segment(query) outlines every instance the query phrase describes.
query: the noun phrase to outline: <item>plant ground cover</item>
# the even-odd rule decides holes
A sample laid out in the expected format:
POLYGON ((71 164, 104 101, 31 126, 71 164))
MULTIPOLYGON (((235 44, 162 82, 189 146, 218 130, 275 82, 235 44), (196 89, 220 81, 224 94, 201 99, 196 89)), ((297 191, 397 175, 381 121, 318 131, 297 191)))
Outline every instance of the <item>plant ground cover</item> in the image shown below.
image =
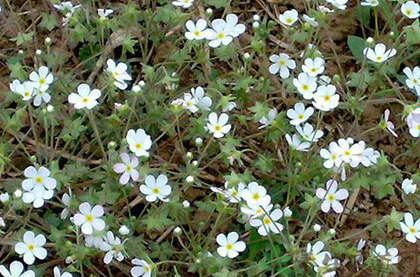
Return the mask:
POLYGON ((0 2, 0 274, 5 277, 59 276, 212 276, 221 277, 256 276, 419 276, 420 214, 419 210, 420 160, 420 30, 418 2, 401 0, 271 0, 169 0, 113 1, 77 0, 62 3, 57 0, 5 0, 0 2))

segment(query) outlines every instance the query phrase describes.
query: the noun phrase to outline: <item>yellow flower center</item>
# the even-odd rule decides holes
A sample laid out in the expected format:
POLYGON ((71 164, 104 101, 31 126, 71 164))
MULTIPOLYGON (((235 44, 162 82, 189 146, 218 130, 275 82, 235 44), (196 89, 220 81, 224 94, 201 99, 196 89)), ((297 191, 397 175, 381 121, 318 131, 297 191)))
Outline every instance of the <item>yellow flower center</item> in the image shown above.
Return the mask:
POLYGON ((258 214, 262 214, 263 212, 263 210, 261 209, 259 209, 255 212, 258 214))
POLYGON ((237 196, 238 194, 239 193, 235 190, 232 191, 232 196, 237 196))
POLYGON ((150 267, 146 265, 145 266, 144 264, 143 269, 145 272, 150 272, 150 267))
POLYGON ((304 119, 304 117, 302 114, 298 116, 298 119, 302 119, 300 120, 304 119))
POLYGON ((215 127, 215 131, 220 132, 222 128, 221 125, 217 124, 218 125, 215 125, 214 129, 215 127))
POLYGON ((30 92, 26 91, 25 93, 24 91, 24 96, 27 97, 31 96, 30 95, 30 92))
POLYGON ((302 89, 306 91, 309 90, 309 86, 307 84, 303 84, 305 85, 302 85, 302 89))
POLYGON ((260 197, 261 196, 257 193, 256 192, 253 196, 254 201, 255 200, 258 200, 260 197))
POLYGON ((382 56, 378 56, 377 58, 376 56, 376 60, 379 62, 383 60, 383 57, 382 56))
POLYGON ((191 107, 192 106, 192 102, 191 101, 187 101, 186 104, 187 107, 191 107))
POLYGON ((286 21, 286 22, 290 24, 294 21, 290 18, 287 18, 286 21))
POLYGON ((83 98, 82 101, 84 103, 86 103, 90 100, 87 98, 83 98))
POLYGON ((316 259, 317 261, 317 256, 314 254, 311 255, 311 260, 315 261, 316 259))
POLYGON ((416 129, 419 130, 420 130, 420 124, 418 125, 417 125, 416 129))
POLYGON ((311 71, 311 72, 315 72, 314 73, 318 70, 316 68, 312 68, 311 71))
POLYGON ((196 30, 195 32, 194 30, 194 34, 197 38, 201 33, 200 31, 196 30))
POLYGON ((334 194, 328 194, 327 199, 330 201, 334 201, 336 197, 335 196, 334 194))
POLYGON ((28 246, 28 250, 31 251, 33 251, 35 249, 35 245, 33 244, 29 244, 28 246))
POLYGON ((87 222, 92 223, 93 221, 93 216, 91 214, 87 214, 89 215, 85 215, 87 216, 85 217, 87 222))
POLYGON ((282 66, 286 66, 286 61, 284 59, 280 59, 279 62, 280 65, 282 66))
POLYGON ((140 143, 136 143, 135 146, 135 148, 139 150, 140 149, 142 148, 142 144, 140 143))
POLYGON ((223 33, 219 33, 218 36, 219 39, 221 39, 225 38, 225 34, 223 33))
POLYGON ((331 98, 331 96, 329 95, 325 95, 324 98, 325 101, 329 101, 331 98))
POLYGON ((116 77, 120 76, 119 75, 119 73, 115 71, 114 70, 113 75, 116 77))
POLYGON ((233 249, 233 245, 229 243, 226 245, 226 249, 228 250, 232 250, 233 249))
POLYGON ((263 223, 266 225, 269 225, 271 222, 270 218, 267 217, 263 219, 263 223))
POLYGON ((46 81, 44 80, 46 79, 43 78, 39 79, 39 83, 42 85, 44 85, 46 81))
POLYGON ((417 79, 413 79, 413 84, 417 85, 418 84, 418 80, 417 79))
POLYGON ((41 176, 37 176, 35 179, 35 182, 38 183, 42 183, 43 179, 41 176))
POLYGON ((350 156, 351 154, 351 152, 347 150, 345 151, 344 152, 345 157, 346 156, 350 156))
POLYGON ((132 170, 132 166, 131 165, 127 165, 126 169, 127 171, 131 171, 132 170))
POLYGON ((412 226, 412 227, 409 228, 409 232, 412 234, 415 234, 417 232, 416 228, 412 226))
POLYGON ((155 188, 151 190, 153 191, 152 192, 155 194, 159 194, 160 191, 159 188, 155 188))
POLYGON ((412 15, 412 13, 411 9, 407 9, 406 12, 407 15, 412 15))
POLYGON ((337 155, 333 154, 332 156, 331 154, 331 160, 335 161, 337 159, 337 155))

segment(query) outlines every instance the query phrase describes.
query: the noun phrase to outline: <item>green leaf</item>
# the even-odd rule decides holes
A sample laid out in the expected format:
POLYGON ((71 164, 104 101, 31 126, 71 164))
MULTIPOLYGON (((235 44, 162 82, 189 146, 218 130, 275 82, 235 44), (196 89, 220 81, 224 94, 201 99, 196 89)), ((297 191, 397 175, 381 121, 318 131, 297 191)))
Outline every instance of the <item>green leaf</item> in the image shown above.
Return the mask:
POLYGON ((50 14, 44 13, 42 16, 42 21, 41 21, 39 26, 40 26, 48 30, 49 31, 53 30, 54 28, 58 26, 58 23, 55 17, 56 16, 54 16, 50 14))
POLYGON ((18 46, 24 44, 24 43, 32 41, 33 39, 34 32, 30 32, 26 34, 23 34, 19 32, 17 36, 9 40, 16 42, 17 47, 18 46))
POLYGON ((392 30, 396 35, 397 36, 399 36, 400 33, 396 23, 395 21, 395 17, 393 13, 388 6, 387 1, 385 0, 379 0, 379 6, 383 13, 385 17, 387 23, 388 23, 392 30))
POLYGON ((223 8, 227 7, 227 6, 229 2, 225 0, 204 0, 204 2, 205 4, 213 6, 217 8, 223 8))
POLYGON ((365 48, 366 42, 363 38, 355 36, 349 36, 347 40, 347 42, 352 53, 355 58, 360 61, 364 59, 363 50, 365 48))
POLYGON ((359 21, 366 27, 368 28, 370 27, 369 25, 371 16, 370 15, 370 11, 371 11, 370 7, 362 6, 360 6, 356 8, 356 16, 359 21))
POLYGON ((404 31, 405 31, 407 35, 406 38, 406 42, 408 45, 419 44, 420 44, 420 24, 418 19, 410 26, 404 27, 404 31))
POLYGON ((227 61, 233 59, 237 57, 237 48, 235 44, 231 44, 227 46, 222 46, 215 49, 215 53, 219 60, 223 61, 227 61))

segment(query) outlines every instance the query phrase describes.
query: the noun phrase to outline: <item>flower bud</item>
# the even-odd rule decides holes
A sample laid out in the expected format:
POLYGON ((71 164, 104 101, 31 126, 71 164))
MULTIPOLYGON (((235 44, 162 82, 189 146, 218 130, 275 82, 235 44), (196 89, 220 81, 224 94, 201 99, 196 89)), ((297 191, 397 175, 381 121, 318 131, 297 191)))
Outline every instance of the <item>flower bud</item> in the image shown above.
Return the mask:
POLYGON ((126 225, 122 225, 119 229, 119 233, 122 235, 126 235, 129 234, 130 230, 129 229, 126 225))
POLYGON ((23 50, 19 50, 18 53, 19 55, 23 55, 24 53, 24 51, 23 50))
POLYGON ((190 175, 190 176, 187 177, 186 180, 189 184, 190 183, 194 182, 194 177, 190 175))
POLYGON ((18 198, 22 197, 22 191, 20 189, 16 189, 18 190, 15 190, 13 194, 14 196, 14 198, 18 198))
POLYGON ((107 146, 109 150, 113 150, 116 149, 117 145, 118 144, 114 141, 110 141, 107 146))
POLYGON ((210 8, 208 8, 207 7, 206 12, 208 15, 212 15, 213 14, 213 10, 210 8))
POLYGON ((5 203, 9 201, 10 199, 10 197, 8 193, 3 193, 1 194, 0 195, 0 201, 3 203, 5 203))
POLYGON ((321 230, 321 226, 319 224, 315 224, 313 227, 313 229, 315 232, 319 232, 321 230))
POLYGON ((199 137, 195 139, 195 142, 196 146, 201 146, 203 143, 203 139, 199 137))
POLYGON ((245 60, 248 60, 250 58, 250 54, 248 53, 244 53, 243 57, 244 57, 245 60))
POLYGON ((186 208, 190 207, 190 202, 186 200, 182 202, 183 207, 186 208))
POLYGON ((50 46, 52 42, 50 37, 46 37, 48 38, 45 38, 44 42, 46 46, 50 46))
POLYGON ((191 152, 187 152, 186 156, 188 159, 192 159, 193 158, 193 154, 191 152))
POLYGON ((286 218, 287 217, 291 217, 293 213, 288 206, 283 210, 283 213, 286 218))
POLYGON ((253 20, 256 21, 260 21, 261 18, 260 17, 258 14, 256 14, 253 16, 253 20))
POLYGON ((270 28, 274 28, 276 26, 276 22, 272 20, 270 20, 267 25, 269 29, 270 28))
POLYGON ((195 161, 192 161, 192 165, 196 167, 198 165, 198 161, 197 160, 193 160, 195 161))
POLYGON ((54 106, 50 105, 49 104, 46 108, 46 110, 48 113, 52 113, 54 110, 54 106))
POLYGON ((253 22, 252 26, 254 26, 252 27, 256 29, 259 28, 260 24, 258 21, 254 21, 256 22, 253 22))
POLYGON ((37 49, 35 53, 38 57, 39 56, 42 54, 42 51, 39 49, 37 49))
POLYGON ((334 236, 336 233, 335 229, 332 228, 328 230, 328 233, 332 236, 334 236))
POLYGON ((338 82, 342 81, 341 80, 341 78, 338 74, 334 74, 333 77, 333 81, 338 82))
POLYGON ((173 234, 176 236, 180 236, 182 233, 182 229, 180 227, 176 227, 173 231, 173 234))
POLYGON ((132 91, 136 93, 140 92, 141 91, 141 87, 139 85, 135 85, 132 87, 132 91))

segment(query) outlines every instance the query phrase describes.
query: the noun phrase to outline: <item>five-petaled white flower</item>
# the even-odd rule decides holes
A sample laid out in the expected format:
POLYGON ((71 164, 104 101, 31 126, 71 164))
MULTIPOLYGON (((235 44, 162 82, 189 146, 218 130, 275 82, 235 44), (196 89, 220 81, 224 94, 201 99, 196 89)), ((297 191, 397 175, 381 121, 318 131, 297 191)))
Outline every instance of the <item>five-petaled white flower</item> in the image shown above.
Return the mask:
POLYGON ((35 277, 35 275, 34 271, 30 270, 28 270, 24 272, 24 267, 22 263, 18 261, 14 261, 10 264, 9 271, 6 267, 2 265, 0 265, 0 273, 5 277, 35 277))
POLYGON ((90 204, 86 202, 79 205, 79 213, 75 214, 74 219, 74 224, 77 226, 81 226, 82 233, 87 235, 91 235, 95 229, 97 231, 102 231, 105 227, 105 222, 100 218, 104 215, 104 210, 102 206, 96 204, 92 209, 90 204))
POLYGON ((112 9, 97 9, 97 12, 101 20, 106 20, 106 18, 114 12, 112 9))
POLYGON ((327 181, 326 186, 326 190, 322 188, 318 188, 316 191, 316 195, 319 199, 323 200, 321 207, 322 211, 326 213, 330 210, 331 206, 336 213, 340 213, 343 212, 343 207, 342 205, 339 201, 347 199, 349 195, 348 196, 348 191, 346 189, 342 189, 336 190, 338 189, 338 185, 337 181, 331 179, 331 180, 327 181))
POLYGON ((210 97, 206 96, 203 88, 199 86, 200 87, 195 88, 191 88, 191 94, 196 101, 196 105, 201 109, 205 111, 209 111, 212 104, 212 101, 210 97))
POLYGON ((294 105, 294 109, 289 109, 286 114, 289 119, 290 117, 290 124, 297 126, 298 125, 305 122, 314 112, 314 110, 311 106, 306 109, 304 104, 300 102, 299 102, 294 105))
POLYGON ((146 195, 146 200, 149 202, 154 202, 159 199, 164 202, 168 202, 170 200, 167 198, 170 194, 172 189, 171 189, 170 185, 166 184, 168 183, 168 178, 164 175, 160 174, 156 179, 155 177, 151 175, 147 175, 145 179, 145 184, 140 185, 140 191, 144 194, 146 195))
POLYGON ((194 0, 176 0, 172 2, 173 5, 178 6, 184 8, 189 8, 192 4, 193 6, 194 0))
POLYGON ((331 254, 327 251, 322 251, 325 245, 322 241, 319 241, 312 245, 309 242, 307 245, 306 252, 308 256, 310 263, 314 265, 314 266, 322 264, 324 260, 329 259, 331 258, 331 254))
POLYGON ((122 253, 122 249, 121 240, 117 237, 115 237, 113 233, 110 231, 108 231, 106 237, 106 243, 103 244, 101 248, 102 251, 108 251, 105 255, 103 260, 105 264, 107 264, 111 263, 114 258, 118 261, 123 261, 124 257, 122 253))
POLYGON ((323 73, 325 68, 325 62, 322 58, 318 57, 317 57, 314 59, 309 58, 305 59, 304 63, 302 66, 302 70, 310 76, 312 77, 316 77, 318 75, 323 73))
POLYGON ((397 53, 395 49, 391 49, 387 50, 385 44, 381 43, 377 44, 376 43, 374 50, 370 48, 366 48, 363 50, 363 54, 370 60, 377 63, 382 63, 386 61, 388 59, 396 55, 396 53, 397 53))
POLYGON ((298 78, 294 78, 293 80, 293 84, 298 90, 298 92, 302 94, 304 98, 308 100, 312 99, 317 88, 317 85, 316 78, 308 75, 309 74, 303 73, 298 74, 298 78))
POLYGON ((383 245, 380 244, 376 246, 373 252, 374 256, 375 256, 383 263, 387 265, 396 264, 402 259, 400 258, 402 257, 398 256, 398 249, 396 248, 391 248, 387 250, 383 245))
POLYGON ((412 243, 416 243, 417 239, 420 239, 420 219, 417 219, 415 222, 411 213, 406 213, 404 214, 404 218, 405 224, 404 222, 400 222, 401 231, 407 235, 405 236, 406 240, 412 243))
POLYGON ((184 93, 184 97, 185 98, 181 99, 182 105, 183 108, 190 111, 190 112, 194 113, 198 111, 197 103, 197 99, 193 97, 190 93, 184 93))
POLYGON ((412 111, 408 116, 406 120, 408 125, 410 134, 414 137, 419 137, 420 135, 420 107, 412 111))
POLYGON ((302 18, 305 22, 309 24, 313 27, 318 27, 319 25, 315 18, 309 16, 305 14, 302 17, 302 18))
POLYGON ((57 266, 55 266, 53 270, 54 277, 73 277, 72 274, 71 274, 68 272, 62 272, 61 274, 59 267, 57 266))
POLYGON ((242 194, 242 198, 246 201, 248 206, 268 206, 271 201, 271 197, 267 194, 267 190, 256 182, 253 182, 249 183, 247 188, 243 190, 242 194))
POLYGON ((332 168, 334 165, 337 169, 340 166, 343 161, 341 158, 341 150, 339 146, 338 146, 336 142, 331 142, 328 150, 326 149, 322 149, 320 150, 320 154, 322 158, 326 159, 327 160, 323 164, 325 168, 332 168))
POLYGON ((57 182, 54 178, 49 177, 50 171, 46 168, 42 166, 37 170, 34 166, 30 166, 25 169, 24 174, 26 178, 22 183, 22 187, 25 191, 23 194, 22 199, 24 203, 33 203, 35 208, 41 208, 44 204, 44 200, 52 199, 57 182))
POLYGON ((279 73, 279 74, 282 79, 286 79, 290 76, 290 72, 289 69, 293 70, 294 69, 296 68, 296 62, 292 59, 287 54, 281 53, 279 55, 275 55, 275 54, 270 56, 269 59, 273 64, 269 67, 269 71, 271 74, 275 74, 279 73))
POLYGON ((319 130, 314 131, 314 129, 312 125, 306 122, 303 128, 300 125, 296 126, 296 129, 301 136, 306 140, 312 142, 317 142, 323 135, 324 134, 323 131, 319 130))
POLYGON ((208 120, 207 127, 210 133, 212 133, 215 138, 220 138, 222 137, 230 131, 231 127, 231 125, 227 123, 229 119, 228 115, 225 113, 223 113, 219 116, 215 113, 214 112, 209 115, 208 120))
POLYGON ((15 90, 17 91, 15 92, 19 94, 22 96, 22 100, 27 101, 31 99, 33 95, 34 90, 34 86, 33 82, 28 81, 24 82, 24 83, 16 85, 15 90))
POLYGON ((415 90, 418 97, 419 96, 420 98, 420 67, 416 66, 412 71, 409 67, 404 68, 403 72, 404 72, 407 77, 406 81, 405 82, 408 87, 415 90))
POLYGON ((138 158, 134 155, 130 160, 130 156, 126 153, 122 153, 120 156, 123 163, 118 163, 113 166, 114 171, 117 173, 123 173, 120 178, 119 182, 124 185, 127 184, 130 179, 130 178, 134 181, 138 180, 139 175, 138 171, 135 169, 138 165, 139 163, 138 158))
POLYGON ((15 250, 17 254, 23 255, 23 259, 26 264, 31 265, 35 262, 35 258, 42 260, 46 258, 47 254, 47 250, 42 247, 46 243, 46 239, 44 235, 40 234, 36 236, 32 231, 26 231, 23 237, 23 242, 18 242, 15 246, 15 250))
POLYGON ((114 60, 108 58, 107 63, 107 69, 106 69, 112 76, 113 80, 113 84, 117 87, 122 90, 126 89, 128 85, 127 86, 126 81, 128 81, 132 80, 132 78, 127 72, 127 66, 126 64, 121 62, 117 64, 116 64, 114 60))
POLYGON ((292 138, 289 134, 286 134, 285 137, 290 147, 298 151, 302 151, 306 152, 310 146, 310 142, 306 141, 301 141, 301 140, 297 134, 293 134, 292 138))
POLYGON ((195 24, 192 20, 188 20, 186 23, 186 27, 188 31, 185 33, 185 37, 189 40, 200 40, 206 38, 209 34, 207 30, 207 24, 206 20, 202 19, 199 19, 195 24))
POLYGON ((229 14, 226 18, 226 21, 222 19, 216 19, 211 22, 212 29, 208 29, 207 34, 207 39, 210 40, 209 45, 214 48, 218 48, 221 44, 226 45, 231 43, 234 37, 237 37, 244 32, 246 29, 245 25, 241 24, 237 24, 238 20, 237 16, 233 14, 229 14))
POLYGON ((420 15, 420 6, 419 4, 414 2, 415 1, 408 1, 401 6, 401 12, 407 17, 411 19, 415 19, 419 17, 420 15))
POLYGON ((152 275, 152 269, 150 265, 144 260, 137 259, 133 259, 132 261, 133 265, 136 265, 132 268, 131 268, 130 272, 133 277, 141 277, 139 276, 146 277, 151 277, 152 275))
POLYGON ((298 12, 294 9, 290 10, 285 11, 283 14, 282 13, 279 17, 280 22, 288 26, 292 26, 298 19, 298 12))
POLYGON ((259 127, 257 128, 260 129, 265 128, 271 124, 275 122, 275 118, 276 118, 278 113, 276 109, 274 107, 273 109, 270 109, 269 113, 268 111, 267 119, 266 117, 262 117, 259 121, 262 125, 259 127))
POLYGON ((339 105, 339 102, 340 96, 334 92, 336 92, 336 87, 333 85, 321 85, 313 95, 314 100, 312 103, 316 108, 322 111, 329 111, 335 108, 339 105))
POLYGON ((267 236, 270 231, 276 234, 280 233, 283 229, 283 225, 277 222, 283 215, 282 211, 280 209, 276 209, 269 213, 268 213, 261 219, 258 218, 250 220, 250 225, 254 227, 258 227, 258 233, 262 236, 267 236))
POLYGON ((407 178, 403 180, 402 185, 401 185, 404 192, 404 193, 409 194, 414 194, 417 188, 417 185, 415 184, 413 184, 413 180, 407 178))
MULTIPOLYGON (((38 72, 34 71, 30 73, 29 78, 33 83, 34 87, 38 90, 45 92, 49 87, 49 86, 54 80, 54 76, 50 73, 48 68, 44 66, 41 66, 38 70, 38 72)), ((50 101, 45 99, 43 100, 48 103, 50 101)))
POLYGON ((349 0, 327 0, 327 2, 332 4, 332 5, 338 9, 343 10, 347 9, 346 8, 346 5, 348 1, 349 0))
POLYGON ((148 157, 149 155, 148 151, 151 147, 152 143, 151 138, 143 129, 137 129, 137 131, 130 129, 127 134, 126 138, 129 145, 129 149, 137 156, 143 156, 148 157))
POLYGON ((219 234, 216 238, 217 243, 221 246, 217 248, 217 250, 218 254, 223 257, 236 258, 239 254, 239 252, 243 252, 246 248, 246 244, 242 241, 238 241, 239 237, 238 233, 234 232, 230 232, 227 236, 223 234, 219 234))
POLYGON ((68 97, 68 99, 69 103, 74 104, 75 109, 82 109, 84 108, 91 109, 97 105, 98 103, 97 99, 101 96, 101 93, 99 89, 95 89, 91 90, 88 84, 80 84, 77 89, 77 93, 71 93, 68 97))

